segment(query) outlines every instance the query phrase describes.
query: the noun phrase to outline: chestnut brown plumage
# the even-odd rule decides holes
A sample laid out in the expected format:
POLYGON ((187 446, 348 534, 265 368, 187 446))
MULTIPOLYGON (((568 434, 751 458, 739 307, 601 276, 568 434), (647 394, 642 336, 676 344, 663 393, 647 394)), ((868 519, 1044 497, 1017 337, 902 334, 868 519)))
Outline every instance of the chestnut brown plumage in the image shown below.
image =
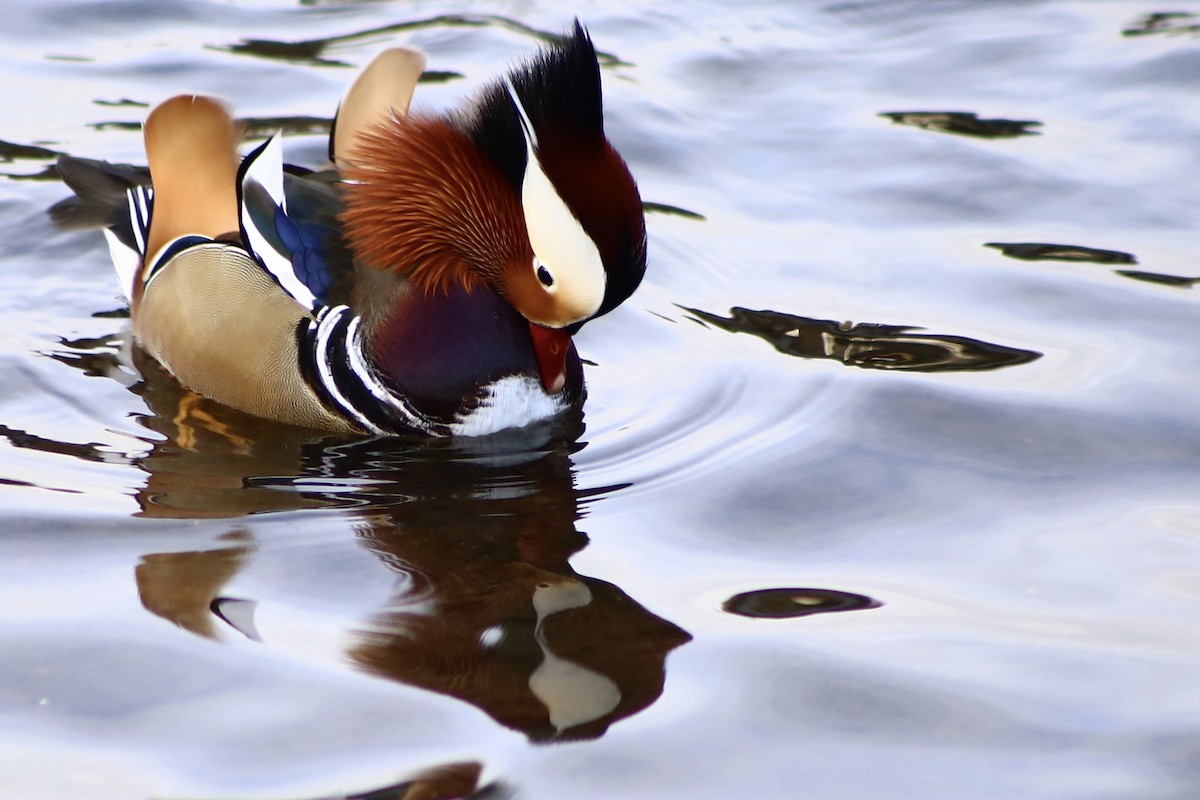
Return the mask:
POLYGON ((448 290, 451 280, 468 289, 481 279, 503 288, 503 277, 508 263, 530 263, 532 252, 525 231, 519 198, 494 164, 447 120, 411 115, 403 117, 395 116, 373 129, 359 133, 359 145, 351 155, 354 165, 346 168, 344 231, 357 258, 371 267, 402 273, 409 282, 426 290, 448 290))

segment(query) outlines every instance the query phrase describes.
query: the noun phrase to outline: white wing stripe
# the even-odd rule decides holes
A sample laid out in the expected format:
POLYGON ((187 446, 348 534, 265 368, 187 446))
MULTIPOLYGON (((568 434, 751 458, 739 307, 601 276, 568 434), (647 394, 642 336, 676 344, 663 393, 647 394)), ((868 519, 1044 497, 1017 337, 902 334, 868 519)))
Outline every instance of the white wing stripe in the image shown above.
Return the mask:
POLYGON ((280 138, 277 134, 271 138, 251 160, 242 179, 243 189, 243 203, 239 211, 248 249, 259 259, 263 266, 280 284, 282 288, 306 309, 314 309, 318 305, 314 294, 297 276, 290 259, 275 249, 256 226, 246 206, 245 197, 245 187, 256 184, 266 192, 277 207, 286 215, 287 209, 284 185, 283 157, 280 138))

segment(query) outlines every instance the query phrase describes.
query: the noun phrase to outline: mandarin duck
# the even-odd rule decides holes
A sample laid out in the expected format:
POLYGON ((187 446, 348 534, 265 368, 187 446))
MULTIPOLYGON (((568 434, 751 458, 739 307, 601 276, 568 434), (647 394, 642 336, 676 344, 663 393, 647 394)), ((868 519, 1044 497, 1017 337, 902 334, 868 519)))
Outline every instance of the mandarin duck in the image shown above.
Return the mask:
POLYGON ((144 350, 193 391, 250 414, 289 424, 344 433, 480 435, 541 421, 583 404, 582 366, 571 337, 582 324, 612 310, 632 294, 645 273, 647 233, 635 179, 604 133, 599 65, 590 37, 577 20, 571 33, 482 90, 472 103, 443 116, 409 112, 409 102, 425 62, 421 54, 402 48, 382 52, 358 77, 340 105, 329 140, 333 171, 307 173, 283 164, 279 137, 272 137, 238 162, 239 128, 219 101, 199 96, 178 96, 153 109, 143 126, 151 184, 131 187, 121 219, 106 231, 112 258, 130 301, 133 337, 144 350))

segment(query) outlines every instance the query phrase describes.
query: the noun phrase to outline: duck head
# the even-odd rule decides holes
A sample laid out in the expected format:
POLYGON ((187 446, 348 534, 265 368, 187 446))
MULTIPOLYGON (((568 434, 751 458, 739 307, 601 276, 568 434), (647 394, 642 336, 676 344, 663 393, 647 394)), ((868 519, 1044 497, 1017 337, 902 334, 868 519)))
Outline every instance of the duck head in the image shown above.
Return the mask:
POLYGON ((486 88, 469 107, 447 117, 394 112, 361 132, 343 170, 346 181, 343 221, 348 241, 361 265, 402 275, 406 290, 433 292, 489 284, 528 322, 544 388, 552 394, 563 387, 570 336, 585 323, 612 310, 632 294, 642 279, 646 263, 646 234, 640 194, 626 164, 605 137, 599 65, 589 36, 577 20, 573 32, 486 88))

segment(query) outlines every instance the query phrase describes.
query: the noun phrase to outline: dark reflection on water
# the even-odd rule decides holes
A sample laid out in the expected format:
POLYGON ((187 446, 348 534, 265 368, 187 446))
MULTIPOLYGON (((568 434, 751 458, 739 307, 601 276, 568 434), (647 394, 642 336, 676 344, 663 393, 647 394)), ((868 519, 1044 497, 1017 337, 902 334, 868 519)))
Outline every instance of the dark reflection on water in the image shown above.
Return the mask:
POLYGON ((58 441, 0 424, 0 436, 9 442, 14 447, 42 452, 69 456, 94 463, 130 463, 126 457, 112 451, 97 443, 75 443, 58 441))
MULTIPOLYGON (((0 140, 0 163, 9 164, 21 160, 52 160, 60 156, 60 152, 38 144, 24 144, 0 140)), ((35 173, 0 171, 0 176, 12 180, 53 180, 58 178, 58 172, 52 164, 45 167, 40 171, 35 173)))
POLYGON ((1122 35, 1129 37, 1157 34, 1178 35, 1195 35, 1200 34, 1200 17, 1193 13, 1183 12, 1156 12, 1147 14, 1123 30, 1122 35))
POLYGON ((413 598, 400 595, 374 617, 347 656, 370 672, 461 698, 479 707, 505 726, 522 731, 538 742, 601 736, 612 722, 631 715, 653 703, 662 692, 666 654, 691 639, 684 631, 648 612, 613 584, 574 573, 565 559, 587 539, 555 518, 556 510, 545 506, 504 521, 482 518, 457 527, 455 535, 449 537, 436 520, 413 533, 414 522, 401 514, 392 524, 359 529, 369 548, 388 564, 399 564, 425 584, 416 590, 423 602, 437 602, 438 614, 404 608, 413 598))
MULTIPOLYGON (((478 784, 484 767, 481 763, 472 761, 449 764, 425 770, 403 783, 346 796, 344 800, 506 800, 515 796, 513 791, 502 784, 493 782, 482 787, 478 784)), ((338 798, 324 798, 321 800, 341 800, 338 798)))
POLYGON ((1040 134, 1030 128, 1042 126, 1042 122, 1027 120, 1012 120, 1000 118, 979 118, 974 112, 932 111, 908 111, 904 112, 881 112, 879 116, 890 119, 895 123, 940 132, 982 138, 1010 138, 1040 134))
MULTIPOLYGON (((522 463, 413 458, 363 450, 361 474, 396 476, 397 486, 414 493, 408 500, 365 507, 353 525, 362 545, 397 575, 395 594, 347 635, 344 657, 356 667, 376 675, 445 694, 476 705, 500 723, 541 742, 602 735, 612 723, 650 706, 662 692, 667 653, 690 639, 684 631, 647 611, 612 583, 575 573, 567 559, 588 541, 573 525, 579 513, 566 458, 542 453, 522 463)), ((215 551, 148 554, 137 569, 138 594, 147 610, 201 636, 215 637, 220 625, 229 625, 251 639, 262 640, 254 622, 257 599, 229 595, 224 586, 253 559, 257 543, 244 529, 234 527, 227 536, 230 548, 215 551)))
MULTIPOLYGON (((561 40, 561 33, 534 28, 513 19, 497 15, 479 14, 446 14, 418 20, 410 20, 335 36, 292 42, 264 39, 243 39, 240 43, 215 49, 263 58, 317 66, 348 67, 350 63, 326 56, 327 51, 343 45, 366 39, 429 28, 452 27, 500 27, 542 42, 553 43, 561 40)), ((611 53, 597 50, 596 54, 602 66, 629 65, 611 53)), ((435 74, 422 80, 445 80, 462 76, 458 73, 448 72, 435 74)))
POLYGON ((643 208, 646 213, 653 213, 680 217, 693 220, 702 221, 707 218, 703 215, 698 213, 681 207, 662 203, 648 201, 643 203, 643 208))
POLYGON ((1002 251, 1003 255, 1015 259, 1031 261, 1042 261, 1046 260, 1076 262, 1091 262, 1105 264, 1137 264, 1136 256, 1126 252, 1075 245, 1043 243, 1004 243, 990 242, 983 246, 1002 251))
POLYGON ((1136 270, 1114 270, 1117 275, 1143 282, 1179 288, 1191 288, 1200 282, 1200 277, 1189 277, 1136 270))
POLYGON ((52 159, 61 154, 57 151, 37 145, 23 144, 0 140, 0 161, 9 162, 19 159, 52 159))
MULTIPOLYGON (((133 386, 153 411, 140 422, 157 436, 147 436, 148 453, 126 458, 147 474, 136 495, 140 516, 163 518, 235 518, 260 512, 315 507, 345 508, 357 541, 396 577, 392 596, 365 619, 354 621, 345 631, 344 659, 362 671, 464 700, 537 742, 597 737, 613 723, 649 706, 662 694, 667 654, 691 639, 685 631, 647 611, 616 585, 574 572, 568 560, 588 543, 576 524, 590 498, 622 489, 617 485, 584 491, 574 487, 570 456, 583 426, 578 418, 479 440, 441 442, 336 437, 275 424, 236 412, 184 389, 135 348, 134 364, 145 379, 133 386)), ((263 640, 254 623, 259 598, 233 594, 225 587, 254 560, 261 543, 251 528, 234 522, 223 537, 227 546, 213 550, 144 554, 135 572, 139 596, 146 610, 200 636, 214 638, 231 628, 254 640, 263 640)), ((50 355, 92 375, 124 375, 114 338, 71 342, 73 349, 50 355)), ((68 445, 8 430, 14 445, 97 460, 109 460, 97 445, 68 445)))
MULTIPOLYGON (((1006 256, 1024 261, 1054 261, 1133 265, 1138 263, 1135 255, 1125 252, 1083 246, 1041 243, 986 243, 986 247, 998 249, 1006 256)), ((1180 288, 1191 288, 1200 281, 1200 277, 1181 276, 1140 270, 1117 269, 1113 272, 1122 277, 1145 283, 1180 288)))
POLYGON ((883 604, 867 596, 833 589, 799 588, 776 588, 751 591, 737 594, 727 600, 723 605, 723 609, 730 613, 746 617, 784 619, 827 613, 877 608, 883 604))
POLYGON ((91 101, 96 105, 115 108, 126 107, 149 109, 149 104, 144 102, 138 101, 128 98, 121 98, 117 100, 106 100, 98 99, 91 101))
POLYGON ((16 173, 0 172, 0 176, 4 177, 10 180, 41 181, 52 181, 59 180, 59 176, 57 170, 54 165, 50 165, 35 173, 16 173))
MULTIPOLYGON (((117 357, 121 341, 115 336, 93 338, 61 339, 60 346, 70 349, 50 351, 44 354, 89 376, 111 378, 127 385, 133 381, 122 368, 117 357)), ((138 460, 135 456, 115 450, 109 446, 94 442, 86 443, 61 441, 0 424, 0 437, 16 448, 68 456, 91 463, 135 464, 138 460)))
POLYGON ((1028 363, 1041 357, 1041 353, 991 343, 966 337, 916 333, 914 327, 864 323, 854 324, 807 318, 769 310, 751 310, 734 306, 728 318, 697 309, 686 308, 698 322, 731 332, 755 335, 769 342, 781 353, 804 358, 832 359, 850 366, 871 369, 931 372, 950 371, 982 371, 1028 363))

